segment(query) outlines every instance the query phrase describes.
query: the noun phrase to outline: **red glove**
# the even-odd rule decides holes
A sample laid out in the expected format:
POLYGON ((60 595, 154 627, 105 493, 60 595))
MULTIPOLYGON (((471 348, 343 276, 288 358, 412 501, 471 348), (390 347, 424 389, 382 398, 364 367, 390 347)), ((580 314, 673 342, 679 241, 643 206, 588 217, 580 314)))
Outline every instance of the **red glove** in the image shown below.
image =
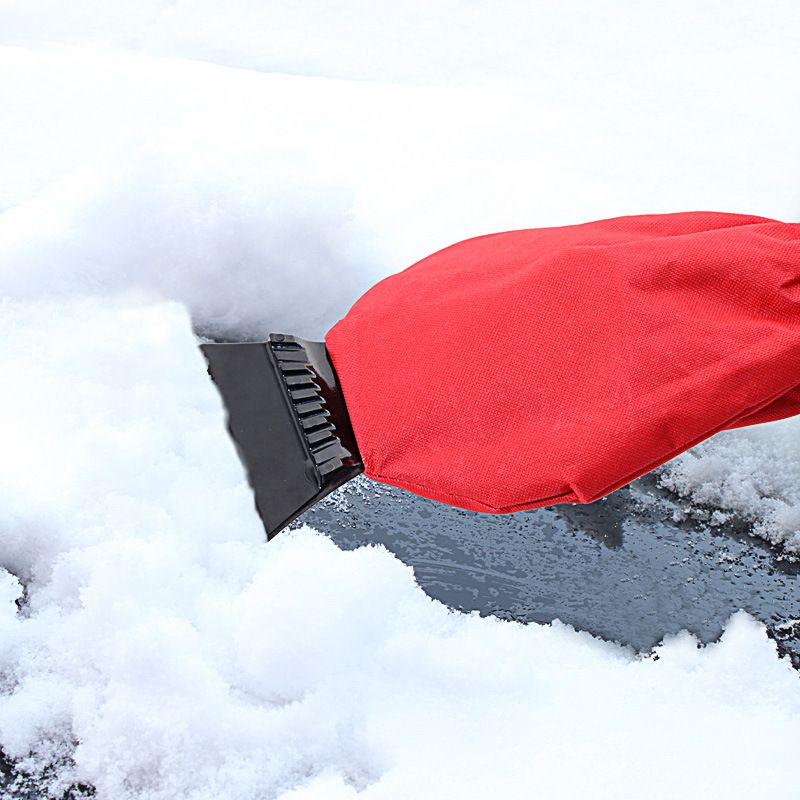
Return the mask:
POLYGON ((487 512, 509 512, 562 502, 590 502, 623 485, 720 430, 781 418, 800 412, 800 226, 757 217, 707 212, 617 218, 573 226, 508 232, 471 239, 438 252, 370 289, 328 334, 327 345, 340 380, 367 476, 458 507, 487 512))

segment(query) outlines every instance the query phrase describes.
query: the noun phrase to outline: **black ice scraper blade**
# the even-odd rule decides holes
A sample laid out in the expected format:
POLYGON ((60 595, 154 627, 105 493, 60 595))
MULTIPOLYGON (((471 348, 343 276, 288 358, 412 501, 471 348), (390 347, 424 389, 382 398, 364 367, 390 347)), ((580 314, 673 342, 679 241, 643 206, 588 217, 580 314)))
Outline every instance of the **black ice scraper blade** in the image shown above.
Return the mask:
POLYGON ((270 334, 269 341, 248 343, 211 343, 201 345, 211 377, 221 394, 228 416, 228 427, 255 494, 256 505, 269 539, 320 499, 364 470, 339 384, 324 343, 308 341, 284 334, 270 334))

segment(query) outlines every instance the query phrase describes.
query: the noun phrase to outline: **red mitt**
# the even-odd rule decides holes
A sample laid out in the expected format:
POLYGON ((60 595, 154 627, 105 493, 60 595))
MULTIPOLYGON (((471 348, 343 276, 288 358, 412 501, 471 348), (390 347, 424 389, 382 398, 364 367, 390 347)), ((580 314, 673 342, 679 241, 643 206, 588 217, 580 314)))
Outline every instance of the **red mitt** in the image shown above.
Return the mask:
POLYGON ((366 293, 328 334, 326 342, 339 377, 367 476, 461 508, 490 512, 508 512, 563 502, 590 502, 623 485, 722 429, 782 418, 800 412, 800 226, 757 217, 707 212, 617 218, 573 226, 508 232, 475 238, 449 247, 384 280, 366 293))

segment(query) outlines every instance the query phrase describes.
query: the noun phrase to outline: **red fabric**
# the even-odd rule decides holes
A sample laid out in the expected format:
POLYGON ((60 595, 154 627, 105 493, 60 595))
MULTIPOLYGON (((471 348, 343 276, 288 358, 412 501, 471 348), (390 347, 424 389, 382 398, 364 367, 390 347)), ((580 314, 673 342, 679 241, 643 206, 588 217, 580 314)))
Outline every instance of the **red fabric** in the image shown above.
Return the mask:
POLYGON ((800 412, 800 225, 735 214, 693 212, 616 218, 574 226, 506 232, 468 240, 442 250, 371 288, 327 335, 327 343, 343 388, 367 476, 455 506, 480 511, 507 512, 562 502, 587 502, 597 499, 720 430, 784 417, 800 412))

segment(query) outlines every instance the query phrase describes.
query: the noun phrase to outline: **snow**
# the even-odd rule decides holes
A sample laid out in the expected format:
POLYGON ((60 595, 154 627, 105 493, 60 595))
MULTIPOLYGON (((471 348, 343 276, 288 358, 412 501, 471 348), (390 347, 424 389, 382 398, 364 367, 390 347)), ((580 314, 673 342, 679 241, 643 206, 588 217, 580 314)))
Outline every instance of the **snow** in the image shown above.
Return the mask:
POLYGON ((775 545, 782 554, 793 561, 800 555, 800 461, 797 456, 800 446, 800 422, 795 418, 719 434, 669 462, 659 476, 659 483, 687 501, 679 506, 678 513, 710 519, 720 525, 737 518, 749 522, 751 532, 775 545))
POLYGON ((0 740, 6 753, 34 771, 59 763, 53 786, 88 782, 107 798, 401 797, 424 791, 442 797, 522 796, 615 796, 627 786, 649 785, 654 798, 717 791, 736 797, 780 790, 795 762, 800 703, 796 675, 755 621, 741 613, 732 619, 721 643, 701 649, 689 634, 666 641, 653 660, 561 625, 528 626, 454 613, 422 594, 409 569, 380 547, 341 552, 329 540, 306 528, 265 543, 238 461, 223 429, 221 403, 205 374, 187 313, 176 303, 156 304, 126 297, 3 302, 0 369, 14 377, 14 391, 1 396, 2 439, 14 455, 0 466, 0 562, 21 578, 28 591, 23 614, 16 613, 21 584, 7 572, 0 573, 0 660, 5 688, 0 704, 0 740), (708 769, 719 763, 737 764, 733 771, 708 769))
MULTIPOLYGON (((772 3, 768 12, 742 4, 459 3, 117 2, 0 2, 0 312, 0 748, 54 790, 78 781, 96 786, 98 798, 318 798, 475 797, 764 796, 793 786, 800 721, 798 678, 755 620, 737 613, 720 642, 701 649, 689 634, 667 640, 652 659, 561 625, 524 625, 452 613, 420 592, 410 570, 381 548, 345 552, 307 528, 266 543, 193 332, 246 338, 274 330, 320 336, 372 282, 455 240, 495 230, 566 223, 618 214, 706 208, 796 219, 800 106, 792 101, 800 51, 795 3, 772 3)), ((797 422, 788 421, 718 436, 665 467, 660 480, 687 502, 743 517, 775 544, 799 553, 797 422)))

